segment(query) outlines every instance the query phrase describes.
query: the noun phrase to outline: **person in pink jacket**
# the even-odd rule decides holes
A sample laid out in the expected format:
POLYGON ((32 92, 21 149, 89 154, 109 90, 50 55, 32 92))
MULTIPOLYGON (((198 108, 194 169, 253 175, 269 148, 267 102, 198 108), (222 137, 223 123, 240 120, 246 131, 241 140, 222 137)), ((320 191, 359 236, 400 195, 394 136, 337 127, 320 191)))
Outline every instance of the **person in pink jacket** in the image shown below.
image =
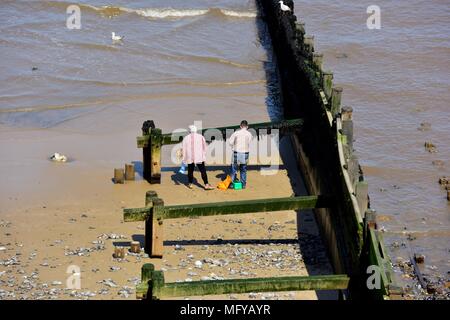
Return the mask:
POLYGON ((201 134, 197 133, 197 128, 192 124, 189 128, 189 134, 185 136, 182 143, 183 157, 183 161, 188 167, 188 187, 192 190, 193 175, 195 164, 201 173, 202 179, 205 185, 205 190, 210 190, 215 189, 208 183, 208 179, 205 166, 206 156, 206 149, 207 147, 205 139, 201 134))

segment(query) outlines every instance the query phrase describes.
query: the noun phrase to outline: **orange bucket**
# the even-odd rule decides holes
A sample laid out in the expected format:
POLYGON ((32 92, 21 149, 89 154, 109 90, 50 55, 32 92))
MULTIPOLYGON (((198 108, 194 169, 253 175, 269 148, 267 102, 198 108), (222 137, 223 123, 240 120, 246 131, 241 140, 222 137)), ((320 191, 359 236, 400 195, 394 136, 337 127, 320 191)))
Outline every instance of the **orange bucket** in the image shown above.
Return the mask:
POLYGON ((227 190, 229 186, 231 183, 231 179, 230 175, 227 175, 226 179, 218 184, 217 188, 221 190, 227 190))

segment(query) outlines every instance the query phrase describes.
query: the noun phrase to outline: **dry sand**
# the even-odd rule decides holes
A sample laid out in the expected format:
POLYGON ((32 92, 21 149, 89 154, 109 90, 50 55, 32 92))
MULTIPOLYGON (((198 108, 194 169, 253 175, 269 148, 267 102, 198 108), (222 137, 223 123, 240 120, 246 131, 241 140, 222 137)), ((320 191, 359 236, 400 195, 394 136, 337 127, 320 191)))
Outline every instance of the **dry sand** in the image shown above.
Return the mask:
MULTIPOLYGON (((288 144, 283 143, 282 154, 284 165, 275 176, 263 176, 255 166, 248 173, 248 189, 240 191, 204 191, 199 185, 190 190, 184 184, 188 177, 174 173, 179 168, 167 166, 163 168, 162 185, 151 185, 142 179, 140 170, 141 152, 135 145, 136 132, 130 131, 90 138, 88 134, 72 133, 57 134, 51 130, 21 130, 2 127, 0 131, 1 155, 0 172, 2 179, 0 190, 0 261, 0 299, 135 299, 134 289, 140 278, 140 269, 143 263, 154 263, 157 269, 164 269, 166 282, 199 280, 205 277, 220 279, 332 273, 311 211, 289 211, 168 220, 164 224, 164 258, 151 260, 143 255, 129 255, 123 260, 113 259, 114 245, 128 245, 131 240, 143 241, 144 222, 123 223, 122 208, 144 206, 145 191, 155 190, 167 205, 291 196, 305 193, 288 144), (112 184, 113 168, 136 160, 136 180, 120 185, 112 184), (71 264, 81 267, 81 290, 66 289, 67 269, 71 264), (47 159, 51 151, 70 150, 68 163, 54 163, 47 159), (95 148, 101 148, 103 154, 99 160, 93 156, 95 148), (196 268, 194 264, 196 260, 203 261, 202 269, 196 268), (101 283, 110 278, 117 286, 101 283)), ((315 291, 194 297, 190 298, 217 299, 304 299, 335 298, 334 293, 318 295, 315 291)), ((216 186, 228 168, 223 166, 208 167, 209 182, 216 186)), ((169 154, 165 146, 164 157, 169 154)), ((201 181, 197 171, 194 176, 201 181)))

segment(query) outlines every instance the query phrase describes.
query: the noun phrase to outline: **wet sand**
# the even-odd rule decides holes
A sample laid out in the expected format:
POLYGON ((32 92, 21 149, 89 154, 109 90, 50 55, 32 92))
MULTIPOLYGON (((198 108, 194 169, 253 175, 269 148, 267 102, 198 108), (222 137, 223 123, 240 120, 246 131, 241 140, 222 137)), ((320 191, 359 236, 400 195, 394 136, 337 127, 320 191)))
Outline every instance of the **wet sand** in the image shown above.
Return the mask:
MULTIPOLYGON (((3 154, 4 160, 0 165, 0 174, 5 177, 1 185, 0 230, 0 271, 0 299, 135 299, 135 286, 140 280, 140 269, 143 263, 154 263, 157 269, 164 270, 166 282, 208 279, 263 277, 288 275, 328 274, 332 272, 311 211, 296 212, 292 211, 167 220, 164 227, 164 259, 151 259, 142 254, 129 254, 122 260, 113 258, 114 245, 127 246, 131 240, 139 240, 143 245, 144 222, 123 223, 122 208, 144 206, 145 191, 154 189, 167 205, 290 196, 294 193, 304 194, 300 179, 285 139, 281 149, 282 159, 288 159, 280 171, 274 176, 261 176, 257 166, 252 166, 248 173, 249 186, 243 191, 205 191, 198 185, 192 191, 185 186, 186 176, 175 173, 178 167, 168 166, 163 168, 162 185, 151 185, 142 179, 140 169, 141 151, 135 147, 134 141, 125 141, 123 134, 96 137, 95 144, 102 145, 102 150, 113 150, 120 144, 131 158, 108 160, 107 152, 101 156, 106 160, 90 160, 91 151, 81 152, 77 145, 91 146, 92 140, 87 134, 83 139, 79 134, 53 135, 48 130, 23 133, 3 129, 0 142, 11 152, 3 154), (136 181, 128 181, 123 185, 116 185, 111 181, 113 169, 121 163, 136 161, 136 181), (48 160, 42 145, 71 145, 72 152, 67 163, 54 163, 48 160), (67 269, 71 264, 81 268, 81 290, 66 289, 67 269), (195 260, 204 262, 201 269, 195 267, 195 260), (29 165, 29 161, 36 163, 35 158, 40 158, 37 165, 29 165)), ((190 298, 223 299, 317 299, 318 295, 313 291, 197 297, 190 298)), ((216 186, 228 168, 223 166, 211 166, 207 172, 211 183, 216 186)), ((318 298, 335 298, 334 294, 322 294, 318 298)), ((194 175, 200 180, 199 172, 194 175)))

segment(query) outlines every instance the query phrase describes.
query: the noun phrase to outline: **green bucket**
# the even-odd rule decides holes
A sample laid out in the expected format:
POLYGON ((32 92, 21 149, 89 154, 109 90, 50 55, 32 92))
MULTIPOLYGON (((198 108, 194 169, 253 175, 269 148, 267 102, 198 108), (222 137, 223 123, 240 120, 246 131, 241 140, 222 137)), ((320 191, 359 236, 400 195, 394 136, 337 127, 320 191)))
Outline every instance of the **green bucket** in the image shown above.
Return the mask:
POLYGON ((234 181, 236 182, 233 182, 233 189, 236 190, 242 190, 242 182, 238 181, 234 181))

